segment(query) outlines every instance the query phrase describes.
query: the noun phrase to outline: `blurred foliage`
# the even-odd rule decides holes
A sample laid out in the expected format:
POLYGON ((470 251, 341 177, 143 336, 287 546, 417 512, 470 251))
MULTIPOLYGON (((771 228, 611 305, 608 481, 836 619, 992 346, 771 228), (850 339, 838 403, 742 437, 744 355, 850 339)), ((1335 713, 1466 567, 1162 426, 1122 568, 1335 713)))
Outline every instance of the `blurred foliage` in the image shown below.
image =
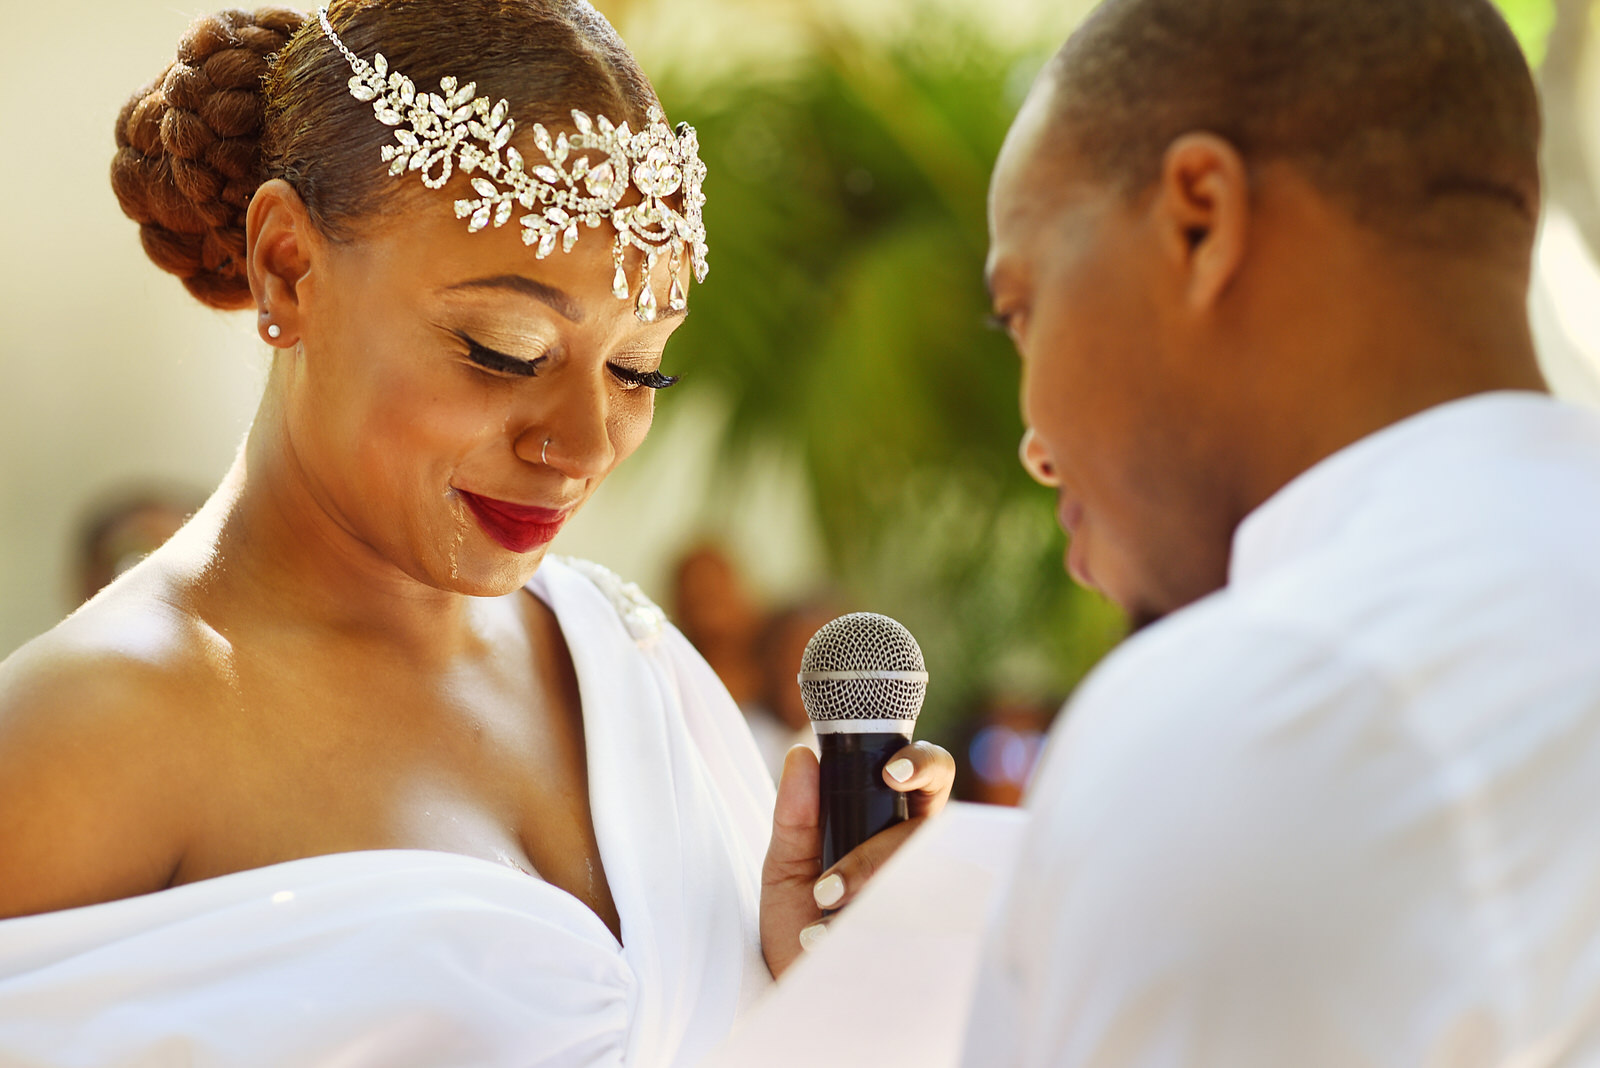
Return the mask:
MULTIPOLYGON (((934 679, 923 721, 925 735, 950 737, 989 692, 1014 689, 1061 697, 1123 635, 1125 624, 1114 608, 1066 580, 1052 496, 1028 480, 1018 462, 1017 358, 1004 336, 987 328, 983 278, 987 176, 1021 96, 1057 41, 1032 54, 1007 48, 949 12, 922 19, 914 35, 886 41, 812 22, 806 61, 780 75, 749 74, 710 85, 689 70, 659 86, 676 113, 696 124, 710 172, 707 225, 712 237, 712 276, 673 347, 692 381, 721 393, 732 407, 723 461, 732 475, 755 445, 778 442, 803 457, 834 576, 853 607, 868 607, 901 617, 922 642, 934 679)), ((1554 20, 1554 0, 1496 0, 1535 65, 1554 20)))
POLYGON ((933 676, 922 734, 945 738, 989 690, 1014 688, 1061 697, 1124 632, 1118 612, 1065 578, 1052 494, 1029 481, 1019 464, 1018 362, 1005 336, 989 328, 982 274, 986 242, 985 198, 989 171, 1023 91, 1046 56, 1010 54, 954 20, 922 25, 913 40, 873 41, 815 26, 811 59, 779 81, 659 87, 676 114, 696 124, 710 173, 706 219, 711 238, 712 274, 674 345, 677 365, 702 389, 715 388, 732 404, 724 457, 732 469, 760 442, 778 440, 803 456, 834 575, 851 605, 895 614, 919 637, 933 676))
POLYGON ((1553 0, 1494 0, 1518 38, 1531 66, 1537 67, 1541 63, 1545 53, 1547 39, 1555 21, 1555 8, 1553 0))

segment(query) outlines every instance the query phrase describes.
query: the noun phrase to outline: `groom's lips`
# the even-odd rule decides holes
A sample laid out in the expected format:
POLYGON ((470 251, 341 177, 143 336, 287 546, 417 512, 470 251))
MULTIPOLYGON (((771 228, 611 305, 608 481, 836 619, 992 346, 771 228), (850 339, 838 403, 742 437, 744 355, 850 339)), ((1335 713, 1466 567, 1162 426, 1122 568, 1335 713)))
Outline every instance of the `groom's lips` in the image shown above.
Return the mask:
POLYGON ((498 544, 512 552, 524 553, 553 540, 569 516, 571 511, 518 504, 477 495, 458 489, 457 491, 487 535, 498 544))
POLYGON ((1096 589, 1090 569, 1085 541, 1078 536, 1085 517, 1085 510, 1081 502, 1063 497, 1060 501, 1058 509, 1058 522, 1068 538, 1066 557, 1067 570, 1074 580, 1086 588, 1096 589))

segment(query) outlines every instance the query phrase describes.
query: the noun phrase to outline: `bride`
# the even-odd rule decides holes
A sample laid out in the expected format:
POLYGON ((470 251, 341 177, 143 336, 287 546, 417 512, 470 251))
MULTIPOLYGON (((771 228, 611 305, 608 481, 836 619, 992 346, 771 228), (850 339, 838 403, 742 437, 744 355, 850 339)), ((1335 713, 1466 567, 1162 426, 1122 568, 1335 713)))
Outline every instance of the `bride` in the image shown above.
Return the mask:
MULTIPOLYGON (((582 0, 349 0, 311 16, 279 9, 223 13, 195 23, 168 71, 128 102, 117 122, 112 184, 151 258, 211 307, 252 310, 274 355, 262 403, 234 465, 207 504, 170 543, 0 667, 0 917, 0 1062, 93 1064, 691 1064, 718 1042, 741 1007, 799 954, 802 929, 819 921, 815 758, 793 751, 776 799, 739 713, 704 662, 636 589, 595 565, 545 556, 549 541, 650 429, 654 391, 673 385, 662 354, 707 263, 695 133, 666 125, 648 81, 606 21, 582 0)), ((921 815, 942 806, 954 772, 948 754, 920 743, 903 751, 901 788, 921 815)), ((823 880, 822 903, 847 899, 910 827, 867 843, 823 880)))

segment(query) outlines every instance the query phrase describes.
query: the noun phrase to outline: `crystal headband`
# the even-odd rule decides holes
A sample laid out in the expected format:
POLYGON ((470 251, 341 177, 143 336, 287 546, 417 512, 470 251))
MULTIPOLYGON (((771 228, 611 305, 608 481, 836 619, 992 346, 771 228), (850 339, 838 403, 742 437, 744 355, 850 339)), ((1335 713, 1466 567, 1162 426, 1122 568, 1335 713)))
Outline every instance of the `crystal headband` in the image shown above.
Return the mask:
POLYGON ((477 198, 454 201, 457 218, 469 218, 468 232, 503 226, 519 204, 531 213, 521 216, 522 238, 542 260, 559 245, 569 252, 578 238, 580 223, 594 229, 609 220, 615 231, 613 293, 621 300, 635 299, 635 314, 643 322, 654 322, 659 304, 648 279, 662 251, 667 252, 671 282, 667 302, 674 311, 686 308, 686 296, 678 278, 686 250, 697 282, 707 275, 702 184, 706 169, 699 157, 697 134, 686 122, 669 128, 659 107, 650 106, 647 127, 637 132, 576 109, 571 112, 576 133, 551 136, 542 124, 533 125, 534 142, 547 161, 529 168, 518 150, 508 144, 516 127, 507 102, 477 95, 475 82, 458 85, 456 77, 441 77, 438 93, 418 92, 412 80, 390 69, 381 52, 369 63, 353 53, 334 32, 325 6, 317 10, 321 27, 355 72, 347 83, 352 97, 372 104, 377 119, 394 129, 394 143, 381 147, 392 176, 416 170, 427 187, 442 188, 457 167, 464 174, 481 173, 470 181, 477 198), (622 261, 630 244, 645 255, 635 298, 622 261), (618 205, 632 187, 643 199, 627 208, 618 205), (681 192, 681 213, 664 199, 681 192), (593 166, 587 152, 604 153, 607 160, 593 166))

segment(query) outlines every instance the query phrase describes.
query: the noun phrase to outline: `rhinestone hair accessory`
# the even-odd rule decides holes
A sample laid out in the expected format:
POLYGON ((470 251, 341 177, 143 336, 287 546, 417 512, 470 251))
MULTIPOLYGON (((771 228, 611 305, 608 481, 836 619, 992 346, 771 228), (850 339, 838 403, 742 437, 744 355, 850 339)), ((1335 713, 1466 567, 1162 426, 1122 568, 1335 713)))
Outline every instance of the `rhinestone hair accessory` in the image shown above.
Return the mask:
POLYGON ((576 133, 552 136, 541 123, 533 126, 533 140, 546 162, 529 164, 510 143, 515 127, 508 102, 477 95, 474 81, 461 85, 453 75, 440 78, 439 93, 420 92, 410 78, 389 69, 386 57, 377 52, 370 63, 353 53, 335 33, 324 6, 317 13, 323 31, 353 69, 348 91, 358 100, 371 103, 378 120, 394 129, 394 143, 383 145, 382 156, 393 176, 416 170, 428 188, 442 188, 456 169, 470 176, 475 198, 455 200, 456 217, 469 219, 469 233, 505 224, 519 205, 529 212, 520 217, 523 239, 542 260, 558 246, 569 252, 578 239, 580 224, 595 229, 608 220, 615 231, 613 292, 620 300, 633 300, 636 317, 645 322, 655 321, 659 302, 648 279, 661 254, 666 254, 671 279, 666 304, 675 311, 684 309, 688 300, 678 277, 686 254, 697 282, 707 275, 702 185, 706 169, 699 157, 697 134, 686 122, 669 128, 659 107, 651 106, 646 127, 639 131, 578 110, 571 112, 576 133), (623 260, 629 245, 644 253, 636 294, 629 282, 623 260), (635 205, 619 206, 631 187, 642 197, 635 205), (682 212, 666 201, 681 193, 682 212), (588 153, 603 153, 606 160, 595 164, 588 153))
POLYGON ((850 613, 828 622, 815 633, 805 648, 798 677, 803 703, 815 729, 820 733, 852 733, 910 729, 919 714, 929 680, 920 646, 906 628, 893 618, 873 613, 850 613))

